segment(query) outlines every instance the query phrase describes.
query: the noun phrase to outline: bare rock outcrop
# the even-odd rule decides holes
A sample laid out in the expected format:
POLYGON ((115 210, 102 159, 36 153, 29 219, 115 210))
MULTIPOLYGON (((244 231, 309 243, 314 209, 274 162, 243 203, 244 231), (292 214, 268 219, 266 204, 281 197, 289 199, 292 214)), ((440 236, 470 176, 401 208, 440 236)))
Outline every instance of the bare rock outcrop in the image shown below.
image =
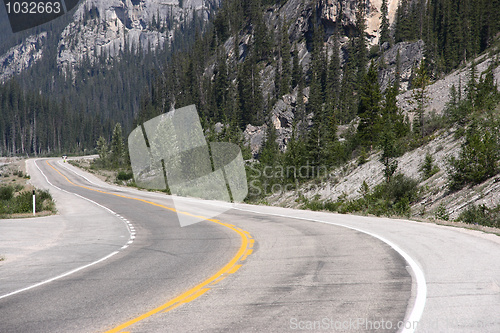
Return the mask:
POLYGON ((267 126, 265 124, 261 126, 255 126, 248 124, 243 134, 245 140, 245 144, 249 146, 253 157, 257 156, 258 152, 259 152, 261 147, 265 140, 267 126))
POLYGON ((425 43, 421 40, 411 43, 407 42, 403 42, 396 44, 385 52, 383 54, 380 59, 380 66, 382 69, 379 73, 379 78, 381 89, 385 90, 389 85, 393 84, 396 78, 397 64, 398 59, 397 58, 399 52, 399 63, 400 87, 403 91, 408 89, 414 71, 420 64, 424 56, 424 49, 425 43))
POLYGON ((142 50, 154 50, 162 47, 173 40, 175 30, 182 22, 190 20, 195 12, 199 15, 203 15, 207 18, 209 9, 217 6, 221 3, 217 0, 185 0, 181 2, 177 0, 85 0, 79 6, 74 15, 74 20, 63 30, 58 46, 57 64, 59 68, 73 67, 81 63, 87 57, 92 61, 103 54, 108 58, 113 58, 117 56, 126 48, 136 51, 142 50))
MULTIPOLYGON (((348 32, 354 32, 356 25, 356 13, 358 6, 358 0, 319 0, 318 7, 322 19, 327 29, 327 34, 331 34, 336 23, 340 23, 344 30, 348 32), (343 17, 339 17, 341 13, 343 17)), ((366 32, 370 44, 374 45, 378 44, 379 35, 380 19, 382 0, 368 0, 366 3, 366 32)), ((391 25, 394 21, 395 15, 398 4, 398 0, 387 0, 388 10, 388 18, 391 25)))
POLYGON ((11 77, 18 74, 27 69, 39 60, 40 60, 43 54, 44 46, 47 36, 47 32, 43 32, 39 34, 30 36, 23 42, 9 49, 4 55, 0 56, 0 83, 4 82, 11 77))
MULTIPOLYGON (((450 90, 454 85, 457 90, 461 87, 462 89, 462 93, 465 93, 465 89, 470 77, 470 62, 465 67, 458 69, 441 79, 436 81, 427 87, 427 96, 426 113, 435 112, 438 114, 442 114, 450 97, 449 94, 450 90)), ((482 55, 475 59, 476 69, 478 76, 483 75, 491 64, 495 64, 495 60, 490 58, 486 55, 482 55)), ((403 93, 398 96, 398 105, 406 112, 410 112, 416 107, 410 103, 412 103, 412 91, 410 90, 403 93)), ((498 87, 500 90, 500 65, 498 65, 493 69, 494 79, 498 87)))

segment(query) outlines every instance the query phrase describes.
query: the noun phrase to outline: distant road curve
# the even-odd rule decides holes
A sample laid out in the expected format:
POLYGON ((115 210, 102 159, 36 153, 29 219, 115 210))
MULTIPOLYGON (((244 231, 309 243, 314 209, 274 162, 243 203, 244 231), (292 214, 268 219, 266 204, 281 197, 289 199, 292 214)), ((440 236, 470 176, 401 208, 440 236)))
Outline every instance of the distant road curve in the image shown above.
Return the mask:
MULTIPOLYGON (((32 264, 23 266, 22 262, 38 262, 37 272, 48 277, 52 271, 82 265, 106 252, 121 250, 106 260, 41 286, 0 299, 0 332, 200 332, 278 332, 315 331, 346 332, 357 331, 396 332, 399 326, 409 332, 500 332, 500 274, 500 242, 498 236, 461 229, 407 221, 333 214, 242 204, 216 218, 221 224, 207 221, 184 228, 179 228, 174 212, 161 207, 173 207, 168 196, 105 184, 91 174, 62 163, 58 158, 36 163, 51 183, 67 193, 51 188, 31 160, 27 167, 37 186, 50 188, 61 208, 61 214, 45 220, 79 216, 78 221, 66 220, 53 242, 44 242, 42 250, 25 253, 22 261, 0 263, 0 296, 6 293, 2 285, 18 287, 24 283, 11 281, 35 268, 32 264), (133 243, 121 251, 131 234, 123 220, 128 221, 136 233, 133 243), (70 193, 75 193, 115 212, 121 219, 102 208, 70 193), (65 254, 71 254, 75 261, 65 260, 65 254), (87 208, 88 216, 83 215, 79 207, 87 208)), ((186 198, 196 214, 207 202, 186 198)))

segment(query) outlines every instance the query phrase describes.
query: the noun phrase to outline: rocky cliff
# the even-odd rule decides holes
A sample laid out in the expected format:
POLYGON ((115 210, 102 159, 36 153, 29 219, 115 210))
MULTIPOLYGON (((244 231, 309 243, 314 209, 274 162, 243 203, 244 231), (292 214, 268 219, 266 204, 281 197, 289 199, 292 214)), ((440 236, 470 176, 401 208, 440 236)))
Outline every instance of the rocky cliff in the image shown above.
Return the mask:
POLYGON ((37 35, 30 36, 23 42, 9 49, 5 54, 0 56, 0 83, 4 82, 9 78, 25 70, 41 59, 43 52, 43 48, 48 34, 44 32, 37 35))
POLYGON ((113 58, 126 48, 130 50, 154 50, 162 47, 171 42, 175 35, 175 30, 181 24, 191 20, 195 14, 208 20, 209 12, 220 4, 218 0, 115 0, 84 0, 75 13, 73 22, 65 28, 61 35, 58 47, 57 63, 59 68, 71 67, 79 64, 83 58, 88 56, 91 60, 96 57, 103 55, 109 58, 113 58))
MULTIPOLYGON (((58 41, 57 50, 57 67, 61 70, 78 66, 83 60, 88 58, 92 63, 98 56, 113 58, 118 56, 121 50, 127 48, 136 52, 140 50, 155 50, 171 43, 175 37, 175 31, 182 25, 191 21, 195 15, 204 20, 208 20, 210 13, 217 9, 220 4, 220 0, 85 0, 80 2, 70 22, 63 30, 58 41)), ((36 35, 32 35, 0 57, 0 82, 30 67, 46 53, 47 49, 44 43, 46 33, 36 35)))
MULTIPOLYGON (((283 22, 289 26, 288 31, 289 39, 292 44, 296 43, 301 66, 306 73, 309 69, 311 58, 310 45, 306 42, 307 36, 312 33, 314 15, 320 20, 324 28, 326 36, 325 43, 327 51, 331 55, 334 45, 334 37, 335 27, 340 27, 340 50, 342 63, 348 57, 347 52, 350 42, 350 36, 354 35, 356 23, 357 0, 289 0, 281 7, 269 7, 265 15, 266 23, 270 31, 279 31, 279 26, 283 22)), ((413 71, 420 63, 424 56, 424 41, 417 41, 412 43, 404 42, 392 46, 386 45, 383 53, 378 60, 380 69, 379 74, 380 85, 383 90, 396 79, 397 57, 399 53, 399 71, 402 89, 406 90, 409 85, 413 71)), ((295 113, 297 90, 284 96, 272 107, 271 120, 277 132, 277 141, 281 150, 284 151, 292 133, 293 114, 295 113)), ((382 0, 366 0, 366 34, 370 47, 378 44, 382 0)), ((251 143, 252 152, 257 155, 265 130, 265 126, 253 126, 251 123, 244 133, 248 143, 251 143)), ((266 99, 274 90, 274 65, 270 63, 260 72, 263 79, 262 90, 266 99)), ((238 45, 242 61, 252 40, 249 32, 239 37, 238 45)), ((389 21, 393 25, 398 4, 398 0, 387 0, 389 21)), ((231 37, 226 44, 226 51, 228 56, 233 53, 234 42, 231 37)), ((305 92, 305 102, 308 94, 305 92)))

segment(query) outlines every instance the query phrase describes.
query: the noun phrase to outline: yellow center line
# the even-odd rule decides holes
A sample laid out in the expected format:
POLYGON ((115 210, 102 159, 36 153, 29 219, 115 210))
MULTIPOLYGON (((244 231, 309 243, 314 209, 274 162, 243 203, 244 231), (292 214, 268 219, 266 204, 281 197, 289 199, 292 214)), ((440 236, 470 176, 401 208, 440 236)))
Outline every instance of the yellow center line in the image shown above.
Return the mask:
MULTIPOLYGON (((171 300, 158 307, 147 312, 112 329, 104 333, 112 333, 119 332, 132 325, 162 311, 167 312, 172 310, 182 304, 192 301, 203 294, 210 289, 208 285, 217 283, 227 276, 222 275, 235 273, 242 265, 237 263, 241 260, 245 259, 250 253, 248 252, 251 242, 253 246, 254 239, 248 239, 251 238, 249 233, 231 224, 227 224, 215 219, 211 219, 203 217, 207 220, 226 227, 234 231, 240 235, 242 242, 240 248, 232 259, 216 273, 204 281, 171 300)), ((174 208, 155 203, 147 200, 99 190, 84 186, 75 184, 47 161, 45 162, 68 182, 73 185, 78 187, 105 194, 112 195, 132 200, 140 201, 149 204, 186 215, 196 216, 190 213, 178 211, 174 208)))

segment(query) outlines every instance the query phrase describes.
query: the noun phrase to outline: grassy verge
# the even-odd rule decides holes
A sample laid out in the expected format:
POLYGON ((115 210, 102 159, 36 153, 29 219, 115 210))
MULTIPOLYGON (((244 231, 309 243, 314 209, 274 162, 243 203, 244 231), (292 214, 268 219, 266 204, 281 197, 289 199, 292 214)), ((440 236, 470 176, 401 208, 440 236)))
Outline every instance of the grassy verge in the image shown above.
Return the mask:
MULTIPOLYGON (((33 205, 33 201, 32 191, 27 190, 21 186, 4 185, 0 187, 0 217, 2 218, 15 217, 11 215, 32 213, 33 205)), ((35 190, 35 206, 36 212, 55 213, 56 211, 54 202, 50 193, 45 190, 35 190)))
POLYGON ((19 160, 0 167, 0 218, 19 218, 32 216, 33 204, 33 191, 35 191, 36 204, 35 205, 37 216, 54 214, 56 211, 55 203, 49 191, 36 189, 30 184, 28 184, 29 177, 24 169, 24 160, 19 160))
POLYGON ((80 159, 76 160, 68 160, 68 163, 74 166, 93 174, 105 182, 134 187, 137 187, 135 183, 133 178, 133 174, 130 168, 106 168, 101 165, 98 161, 98 159, 94 160, 90 159, 80 159))
POLYGON ((378 185, 371 191, 367 186, 363 186, 360 190, 362 197, 358 199, 348 200, 342 197, 335 201, 327 200, 320 200, 319 195, 313 198, 307 198, 302 195, 296 200, 300 205, 299 209, 304 209, 316 211, 327 211, 341 213, 382 216, 399 218, 400 217, 409 218, 417 221, 426 222, 430 222, 443 225, 454 226, 500 235, 500 205, 494 208, 489 208, 483 205, 470 205, 455 219, 451 222, 443 204, 436 210, 434 218, 428 219, 423 219, 412 213, 411 204, 417 201, 422 194, 422 189, 417 186, 417 181, 411 179, 402 175, 397 175, 390 181, 378 185))

